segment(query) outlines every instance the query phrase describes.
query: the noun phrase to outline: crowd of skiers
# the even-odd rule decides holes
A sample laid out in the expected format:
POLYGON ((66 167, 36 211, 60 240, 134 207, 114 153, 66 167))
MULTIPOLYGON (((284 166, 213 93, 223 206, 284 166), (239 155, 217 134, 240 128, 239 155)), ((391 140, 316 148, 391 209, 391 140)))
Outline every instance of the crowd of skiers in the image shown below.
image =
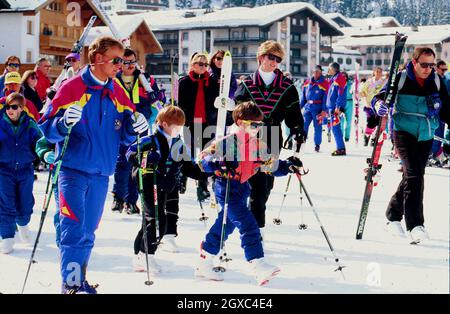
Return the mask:
MULTIPOLYGON (((279 161, 281 148, 298 149, 307 140, 309 125, 313 122, 315 151, 320 152, 323 124, 327 127, 329 140, 332 132, 336 147, 331 156, 347 155, 345 143, 351 139, 352 114, 359 118, 359 105, 363 104, 367 118, 364 131, 364 145, 368 146, 381 116, 389 114, 392 122, 389 131, 403 167, 403 179, 391 200, 386 214, 390 230, 402 233, 401 220, 405 217, 407 229, 413 238, 425 239, 423 212, 424 170, 432 147, 434 134, 443 137, 445 126, 449 121, 449 79, 442 78, 446 69, 445 61, 435 64, 435 54, 430 48, 418 48, 396 81, 398 88, 395 103, 385 105, 383 95, 385 83, 381 68, 375 68, 373 77, 353 83, 338 63, 330 63, 326 79, 322 67, 316 65, 312 77, 304 82, 298 91, 294 82, 278 68, 285 56, 284 48, 276 41, 266 41, 259 46, 257 55, 258 67, 256 73, 237 79, 232 75, 228 97, 236 102, 236 108, 226 116, 226 126, 233 126, 225 137, 219 138, 205 130, 216 125, 218 115, 214 103, 219 93, 221 70, 226 51, 218 50, 209 59, 206 54, 196 53, 191 56, 189 72, 178 81, 178 106, 165 105, 168 101, 153 76, 146 76, 151 90, 143 84, 136 53, 113 38, 100 37, 89 46, 88 54, 89 64, 81 68, 79 54, 71 53, 65 58, 70 67, 52 88, 48 76, 51 63, 44 59, 39 60, 35 70, 19 75, 20 59, 14 56, 7 58, 5 73, 0 79, 1 94, 0 105, 0 233, 2 239, 2 252, 8 254, 13 250, 16 227, 22 241, 31 241, 28 226, 34 205, 33 190, 33 163, 37 155, 43 163, 51 165, 61 162, 61 168, 51 167, 50 172, 58 178, 54 191, 58 211, 55 216, 56 240, 60 252, 62 293, 96 293, 96 288, 87 282, 86 273, 107 193, 109 176, 114 175, 112 212, 139 214, 142 209, 143 223, 138 228, 134 244, 133 266, 136 271, 160 272, 161 268, 154 257, 159 245, 172 252, 177 252, 176 240, 180 194, 185 192, 187 176, 197 180, 197 195, 200 202, 212 197, 222 209, 201 244, 195 275, 213 280, 223 280, 223 274, 214 270, 214 257, 222 251, 225 239, 237 228, 241 235, 241 246, 259 284, 264 284, 280 271, 278 267, 268 264, 264 258, 264 233, 266 204, 274 184, 274 177, 300 172, 303 163, 295 156, 279 161), (258 134, 264 126, 264 139, 277 139, 264 141, 258 134), (213 196, 207 188, 212 180, 214 191, 213 196), (282 124, 286 129, 287 140, 283 140, 282 124)), ((442 154, 442 144, 434 142, 433 158, 442 154)))

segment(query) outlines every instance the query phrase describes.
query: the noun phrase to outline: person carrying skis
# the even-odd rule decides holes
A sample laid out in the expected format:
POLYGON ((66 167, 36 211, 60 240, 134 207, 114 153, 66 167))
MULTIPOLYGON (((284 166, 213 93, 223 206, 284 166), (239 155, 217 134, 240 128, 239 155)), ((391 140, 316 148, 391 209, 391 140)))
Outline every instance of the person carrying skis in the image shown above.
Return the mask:
MULTIPOLYGON (((220 78, 223 60, 224 59, 225 51, 223 50, 219 50, 214 53, 210 59, 209 67, 208 71, 210 75, 214 80, 215 81, 217 81, 217 90, 219 90, 220 86, 220 78)), ((234 97, 234 95, 237 89, 237 81, 235 76, 232 72, 231 76, 230 87, 229 96, 232 100, 234 97)))
MULTIPOLYGON (((163 244, 163 249, 172 252, 179 252, 174 238, 178 235, 177 226, 179 207, 179 194, 178 183, 180 173, 197 180, 208 178, 192 160, 182 139, 180 133, 185 123, 185 115, 179 107, 173 106, 168 106, 160 110, 156 119, 157 127, 154 134, 141 138, 140 144, 135 143, 129 147, 126 155, 129 162, 133 164, 133 176, 136 177, 137 167, 143 166, 143 197, 146 220, 149 269, 153 274, 161 272, 161 268, 157 263, 154 257, 159 242, 163 244), (155 181, 157 188, 157 204, 158 214, 155 213, 154 188, 155 181), (139 144, 141 156, 137 156, 137 148, 139 144), (157 237, 157 225, 159 236, 157 237), (140 166, 138 160, 142 161, 140 166)), ((144 235, 141 227, 136 237, 134 244, 134 251, 135 255, 133 261, 134 270, 140 272, 146 270, 145 247, 144 235)))
MULTIPOLYGON (((278 155, 282 147, 283 141, 281 129, 281 123, 284 121, 290 132, 287 142, 291 142, 292 138, 297 145, 304 142, 306 138, 304 127, 304 121, 299 104, 299 96, 296 87, 290 79, 284 76, 282 72, 278 68, 285 55, 283 47, 276 41, 270 40, 264 42, 259 46, 257 56, 259 67, 255 73, 247 77, 239 86, 235 96, 236 101, 252 101, 260 108, 263 113, 263 121, 265 124, 265 135, 267 139, 272 139, 273 126, 278 132, 278 143, 267 143, 269 153, 278 155)), ((274 177, 263 172, 258 172, 249 181, 251 187, 250 206, 251 210, 257 221, 259 228, 264 228, 265 224, 265 217, 266 203, 273 187, 274 177)))
POLYGON ((30 238, 28 226, 33 211, 34 201, 33 193, 34 175, 33 162, 35 158, 34 148, 38 139, 42 136, 41 132, 38 128, 35 121, 28 116, 24 111, 25 105, 25 98, 20 93, 12 93, 7 96, 4 108, 0 110, 0 235, 2 239, 1 251, 5 254, 9 254, 13 251, 16 223, 20 238, 23 242, 30 243, 30 238))
POLYGON ((281 270, 277 267, 269 264, 265 261, 262 243, 261 235, 255 218, 248 209, 248 200, 251 188, 248 180, 257 173, 262 171, 271 176, 282 176, 297 171, 303 165, 297 157, 291 157, 286 161, 276 160, 264 155, 266 151, 265 143, 256 138, 260 128, 264 126, 264 115, 257 105, 250 101, 237 105, 233 113, 233 119, 238 128, 237 131, 216 142, 216 141, 199 155, 198 162, 204 172, 216 174, 215 186, 215 194, 222 209, 213 225, 210 229, 200 247, 200 256, 195 271, 195 276, 218 281, 223 280, 222 273, 213 270, 213 257, 218 254, 221 248, 222 225, 225 206, 228 206, 223 242, 237 227, 241 235, 241 245, 244 250, 246 260, 251 263, 257 283, 261 285, 266 283, 281 270))
MULTIPOLYGON (((185 137, 193 158, 197 150, 202 150, 205 144, 211 140, 213 134, 208 134, 204 139, 203 135, 204 131, 208 126, 215 126, 217 121, 217 110, 214 106, 214 102, 219 93, 217 77, 211 77, 207 69, 208 63, 206 54, 194 53, 191 58, 190 63, 190 72, 179 80, 178 93, 178 104, 185 114, 186 118, 186 125, 191 135, 185 137)), ((206 178, 198 181, 197 195, 200 201, 204 201, 210 197, 210 193, 208 189, 208 182, 206 178)))
POLYGON ((329 88, 327 98, 326 107, 328 112, 327 116, 331 125, 336 145, 336 150, 332 152, 331 156, 337 156, 346 155, 346 150, 339 118, 341 112, 345 111, 347 92, 347 82, 345 76, 340 70, 340 64, 334 62, 329 65, 328 74, 331 76, 329 80, 329 88))
MULTIPOLYGON (((121 71, 117 74, 115 80, 136 107, 136 111, 142 113, 151 125, 150 121, 154 121, 158 112, 155 103, 159 101, 165 102, 164 91, 160 91, 154 78, 150 75, 150 86, 154 92, 147 93, 139 80, 140 70, 136 67, 137 61, 136 53, 131 48, 126 48, 124 54, 124 60, 121 71)), ((131 177, 131 166, 126 159, 125 155, 128 147, 121 144, 119 151, 116 167, 114 174, 114 183, 112 192, 114 196, 112 207, 112 212, 122 212, 124 208, 127 214, 139 214, 140 210, 136 203, 138 199, 138 191, 136 186, 131 177)))
POLYGON ((50 143, 56 143, 57 160, 61 160, 62 164, 58 179, 60 215, 61 241, 60 245, 62 288, 62 293, 97 293, 95 287, 89 285, 86 279, 86 271, 95 239, 95 231, 100 223, 108 187, 108 177, 113 174, 120 143, 131 144, 137 135, 148 131, 148 124, 144 115, 135 112, 135 107, 121 88, 113 79, 119 70, 122 60, 124 49, 121 43, 110 37, 99 37, 90 44, 88 51, 89 65, 84 68, 79 75, 69 80, 60 88, 39 122, 39 126, 50 143), (65 142, 67 143, 65 154, 60 156, 65 142))
POLYGON ((406 69, 398 74, 395 82, 396 92, 396 101, 392 104, 383 103, 386 86, 372 99, 372 107, 379 116, 388 115, 389 107, 393 106, 394 142, 403 163, 403 176, 397 190, 392 197, 387 207, 386 216, 388 220, 387 229, 396 235, 405 236, 401 221, 405 216, 406 228, 412 240, 416 244, 429 238, 424 226, 423 200, 425 167, 432 144, 434 132, 439 125, 439 118, 448 125, 450 121, 450 106, 448 93, 443 81, 435 72, 435 52, 430 48, 424 47, 415 49, 411 61, 407 64, 406 69))
POLYGON ((370 138, 374 132, 379 122, 379 118, 373 110, 371 104, 373 97, 378 94, 386 82, 386 78, 383 78, 383 71, 381 67, 376 67, 373 71, 373 76, 364 83, 361 87, 360 96, 365 98, 366 102, 364 109, 367 118, 366 123, 366 127, 364 133, 364 146, 368 146, 370 138))
POLYGON ((314 126, 314 137, 315 151, 319 153, 322 140, 322 120, 326 113, 326 103, 328 88, 328 82, 322 74, 323 72, 321 65, 317 65, 313 73, 313 77, 309 80, 306 80, 301 89, 300 102, 300 106, 303 110, 304 124, 304 129, 307 137, 309 127, 312 121, 314 126))

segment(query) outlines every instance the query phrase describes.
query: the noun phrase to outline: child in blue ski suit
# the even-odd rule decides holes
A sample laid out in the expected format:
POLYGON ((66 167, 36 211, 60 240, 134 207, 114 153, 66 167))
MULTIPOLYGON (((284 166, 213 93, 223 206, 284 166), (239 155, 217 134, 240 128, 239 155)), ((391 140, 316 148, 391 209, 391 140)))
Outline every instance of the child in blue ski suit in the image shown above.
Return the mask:
POLYGON ((28 227, 33 209, 34 203, 33 191, 34 177, 34 173, 33 162, 36 156, 34 150, 37 140, 42 136, 34 120, 28 116, 24 110, 25 106, 25 99, 20 93, 10 93, 6 99, 6 104, 0 112, 0 235, 2 239, 2 253, 9 254, 13 249, 15 232, 17 223, 20 237, 24 242, 30 242, 28 227))
MULTIPOLYGON (((256 137, 259 130, 263 125, 263 115, 260 109, 252 101, 241 103, 233 112, 233 119, 238 127, 238 131, 213 144, 200 154, 199 164, 205 172, 214 172, 216 176, 215 191, 218 202, 222 208, 228 206, 224 242, 236 227, 241 235, 241 245, 244 250, 246 260, 252 264, 256 279, 259 284, 265 284, 275 275, 279 272, 279 268, 268 264, 264 260, 264 255, 260 232, 256 221, 247 204, 250 192, 249 178, 259 171, 268 172, 275 176, 282 176, 295 171, 301 166, 301 161, 297 158, 291 157, 286 161, 278 161, 278 168, 274 168, 274 163, 263 155, 266 145, 256 137), (227 181, 229 177, 229 188, 227 192, 227 181), (225 196, 228 191, 229 197, 225 196)), ((199 277, 205 277, 212 280, 223 280, 222 273, 213 271, 213 257, 219 253, 221 242, 221 233, 224 210, 222 210, 201 245, 201 251, 195 274, 199 277)))
POLYGON ((134 243, 134 255, 133 265, 135 271, 142 272, 146 270, 146 263, 145 252, 148 252, 149 271, 155 274, 161 272, 161 268, 153 258, 158 246, 158 242, 162 241, 163 249, 173 252, 178 252, 174 238, 178 235, 177 228, 179 205, 179 186, 180 174, 195 179, 206 179, 207 175, 191 160, 191 156, 179 135, 185 123, 185 113, 177 106, 168 106, 160 110, 157 116, 157 128, 154 134, 142 138, 139 145, 140 151, 140 158, 137 153, 138 143, 131 144, 126 155, 128 160, 133 166, 133 176, 139 185, 137 174, 140 159, 142 167, 143 193, 143 199, 146 218, 147 240, 147 249, 144 240, 143 230, 141 226, 134 243), (156 230, 156 210, 154 204, 154 184, 156 180, 157 190, 158 218, 158 230, 156 230))

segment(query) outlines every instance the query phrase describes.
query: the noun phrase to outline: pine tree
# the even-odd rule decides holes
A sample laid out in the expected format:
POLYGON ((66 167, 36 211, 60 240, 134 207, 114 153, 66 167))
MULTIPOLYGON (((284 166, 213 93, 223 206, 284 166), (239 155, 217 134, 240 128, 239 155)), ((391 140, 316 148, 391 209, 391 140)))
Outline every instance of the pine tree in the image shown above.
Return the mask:
POLYGON ((169 8, 169 0, 161 0, 161 4, 165 6, 167 8, 169 8))
POLYGON ((193 4, 192 5, 192 0, 175 0, 176 4, 176 8, 179 9, 184 9, 191 8, 193 4))

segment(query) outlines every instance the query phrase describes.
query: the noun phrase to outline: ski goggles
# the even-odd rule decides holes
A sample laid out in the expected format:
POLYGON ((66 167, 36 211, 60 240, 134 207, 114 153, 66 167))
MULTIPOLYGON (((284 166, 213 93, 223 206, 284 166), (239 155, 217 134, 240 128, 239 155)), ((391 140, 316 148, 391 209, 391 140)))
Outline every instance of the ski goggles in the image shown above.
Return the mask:
POLYGON ((260 121, 246 120, 241 120, 244 124, 250 126, 251 129, 257 129, 264 126, 264 122, 260 121))
POLYGON ((5 110, 11 110, 11 109, 15 111, 16 110, 18 110, 19 106, 18 104, 13 104, 11 105, 7 105, 5 106, 5 110))
POLYGON ((123 63, 123 65, 128 66, 138 63, 136 61, 130 60, 124 60, 123 63))
POLYGON ((7 66, 18 68, 20 67, 20 64, 18 63, 9 63, 7 66))
POLYGON ((265 55, 267 56, 269 60, 274 61, 278 62, 276 63, 281 63, 282 59, 282 58, 273 54, 269 54, 271 53, 265 55))
POLYGON ((424 69, 430 68, 433 69, 436 65, 435 63, 431 63, 421 62, 422 63, 417 63, 424 69))

